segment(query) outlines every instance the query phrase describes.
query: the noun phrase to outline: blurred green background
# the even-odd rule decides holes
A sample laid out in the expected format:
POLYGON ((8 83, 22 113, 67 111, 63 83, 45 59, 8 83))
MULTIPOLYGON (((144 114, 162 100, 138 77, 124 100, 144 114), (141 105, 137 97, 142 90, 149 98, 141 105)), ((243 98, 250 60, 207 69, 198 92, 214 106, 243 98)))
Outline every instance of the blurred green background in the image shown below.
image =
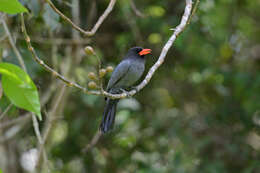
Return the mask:
MULTIPOLYGON (((178 38, 167 55, 165 62, 154 75, 150 83, 140 92, 132 98, 122 100, 118 108, 115 127, 113 132, 102 137, 95 146, 85 153, 80 152, 91 140, 98 129, 104 106, 104 97, 86 95, 76 89, 64 88, 60 82, 33 61, 21 34, 19 16, 6 16, 6 21, 29 70, 29 74, 39 89, 41 99, 46 96, 46 92, 51 90, 48 100, 43 106, 44 121, 40 122, 40 127, 43 134, 47 123, 46 117, 49 113, 56 118, 45 146, 51 172, 58 173, 112 172, 121 173, 135 172, 140 173, 260 173, 260 167, 260 21, 260 0, 201 0, 197 11, 190 24, 178 38), (63 88, 62 98, 58 103, 57 99, 63 88), (55 103, 60 104, 53 114, 55 103)), ((101 58, 103 67, 110 65, 115 66, 121 59, 130 47, 139 46, 153 49, 152 56, 148 57, 147 64, 147 71, 159 56, 162 48, 173 32, 169 29, 175 27, 179 24, 186 2, 182 0, 135 0, 135 6, 142 13, 141 17, 135 14, 131 0, 118 0, 112 12, 98 30, 94 37, 85 38, 76 32, 63 20, 42 0, 23 0, 22 3, 30 10, 30 14, 25 15, 26 25, 34 46, 39 56, 58 71, 71 79, 86 86, 88 81, 87 74, 95 69, 96 59, 85 55, 83 50, 86 45, 92 46, 101 58)), ((26 168, 21 164, 23 156, 37 146, 37 140, 33 131, 32 122, 28 119, 15 136, 0 143, 0 168, 5 172, 26 172, 26 168)), ((73 20, 77 20, 83 28, 91 29, 107 6, 109 0, 79 0, 79 7, 75 7, 76 0, 53 0, 56 6, 73 20)), ((1 57, 2 61, 18 64, 14 54, 6 39, 0 42, 1 57)), ((25 111, 12 107, 7 116, 0 122, 9 121, 25 115, 25 111)), ((2 111, 10 104, 3 95, 0 101, 0 107, 2 111)), ((17 124, 0 129, 1 137, 17 124)), ((0 24, 0 37, 5 34, 0 24)), ((110 78, 107 74, 106 81, 110 78)))

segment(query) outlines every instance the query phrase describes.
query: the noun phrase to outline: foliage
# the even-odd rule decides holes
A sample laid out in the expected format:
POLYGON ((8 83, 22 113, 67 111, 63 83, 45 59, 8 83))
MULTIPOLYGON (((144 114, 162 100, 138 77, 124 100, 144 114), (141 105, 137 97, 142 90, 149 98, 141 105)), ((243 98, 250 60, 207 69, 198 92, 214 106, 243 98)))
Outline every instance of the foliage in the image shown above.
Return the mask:
POLYGON ((25 7, 20 4, 18 0, 1 0, 0 12, 4 12, 9 14, 13 14, 25 12, 29 12, 28 11, 25 7))
POLYGON ((40 104, 37 89, 35 85, 29 76, 20 68, 19 67, 12 64, 6 63, 0 63, 0 74, 2 74, 2 81, 1 79, 2 86, 4 93, 10 99, 13 104, 19 107, 33 112, 37 114, 40 120, 41 120, 40 104))

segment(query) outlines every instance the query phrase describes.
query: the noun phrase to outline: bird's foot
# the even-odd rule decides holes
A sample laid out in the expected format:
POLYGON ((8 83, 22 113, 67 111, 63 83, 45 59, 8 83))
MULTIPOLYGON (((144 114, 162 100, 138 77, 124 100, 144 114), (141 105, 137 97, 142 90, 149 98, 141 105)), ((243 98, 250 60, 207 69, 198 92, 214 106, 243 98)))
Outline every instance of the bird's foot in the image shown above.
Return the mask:
POLYGON ((134 86, 130 88, 130 89, 135 91, 137 94, 138 90, 137 87, 134 86))
POLYGON ((128 98, 129 96, 130 98, 130 96, 129 92, 121 88, 120 89, 121 92, 126 94, 128 98))

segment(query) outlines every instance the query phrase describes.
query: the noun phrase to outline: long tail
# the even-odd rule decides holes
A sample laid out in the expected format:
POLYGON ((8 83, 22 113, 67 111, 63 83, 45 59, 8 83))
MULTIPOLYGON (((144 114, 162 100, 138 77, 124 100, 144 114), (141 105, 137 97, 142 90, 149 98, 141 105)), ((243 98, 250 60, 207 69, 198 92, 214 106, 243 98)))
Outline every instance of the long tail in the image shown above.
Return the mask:
POLYGON ((100 131, 101 129, 102 133, 106 133, 111 130, 113 129, 114 122, 115 120, 116 110, 117 104, 119 100, 117 100, 107 99, 106 101, 106 105, 104 111, 102 121, 100 127, 100 131))

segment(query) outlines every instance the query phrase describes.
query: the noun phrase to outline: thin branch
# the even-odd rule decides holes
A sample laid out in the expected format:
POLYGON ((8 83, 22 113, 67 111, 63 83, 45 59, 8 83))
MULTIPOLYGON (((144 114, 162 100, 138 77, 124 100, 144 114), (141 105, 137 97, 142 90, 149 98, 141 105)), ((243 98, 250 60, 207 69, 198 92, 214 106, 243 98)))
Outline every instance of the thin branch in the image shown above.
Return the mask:
POLYGON ((200 0, 196 0, 195 4, 193 8, 190 16, 187 24, 190 24, 191 20, 195 14, 197 10, 200 0))
POLYGON ((26 123, 22 122, 22 124, 20 121, 20 123, 14 126, 6 131, 5 134, 1 135, 0 139, 0 143, 2 143, 12 139, 14 137, 22 130, 26 123))
POLYGON ((91 141, 82 151, 84 153, 86 153, 96 145, 102 135, 102 133, 99 129, 94 136, 91 141))
POLYGON ((1 22, 3 25, 5 31, 8 37, 10 43, 13 49, 15 54, 16 54, 18 60, 21 66, 24 70, 26 73, 26 69, 25 64, 20 53, 17 48, 14 42, 8 27, 7 26, 7 25, 3 18, 0 18, 1 22))
POLYGON ((34 113, 32 113, 32 116, 33 126, 35 130, 35 134, 40 144, 44 143, 41 141, 43 141, 40 133, 38 130, 39 129, 39 125, 36 117, 34 113))
POLYGON ((0 116, 0 120, 4 117, 11 108, 13 105, 12 103, 8 105, 8 107, 4 110, 5 111, 1 113, 0 116))
POLYGON ((94 55, 98 61, 98 63, 96 67, 96 71, 98 79, 97 82, 98 80, 98 84, 99 88, 101 91, 101 92, 105 91, 103 89, 103 77, 100 76, 100 72, 102 65, 100 57, 94 52, 94 55))
POLYGON ((66 16, 59 10, 56 7, 52 2, 51 0, 45 0, 56 13, 60 15, 60 17, 64 19, 66 21, 75 29, 82 33, 83 35, 88 36, 93 36, 96 32, 103 22, 107 17, 113 9, 114 6, 116 2, 116 0, 110 0, 110 2, 107 8, 104 12, 99 18, 95 25, 94 26, 90 31, 86 31, 81 28, 77 25, 70 19, 66 16))
POLYGON ((142 18, 146 17, 140 10, 139 11, 134 2, 134 0, 130 0, 130 5, 132 9, 136 15, 137 16, 142 18))
MULTIPOLYGON (((32 117, 33 125, 36 137, 37 137, 39 144, 40 148, 42 148, 43 157, 44 161, 44 165, 45 164, 49 165, 48 164, 47 154, 44 148, 44 144, 41 134, 40 134, 38 121, 35 114, 33 112, 31 116, 32 117)), ((39 159, 39 154, 38 156, 38 161, 39 159)))
POLYGON ((47 116, 47 119, 45 127, 44 126, 43 137, 42 143, 43 144, 39 145, 38 150, 39 151, 38 160, 36 166, 38 168, 42 167, 41 166, 41 162, 42 156, 45 157, 44 154, 44 146, 46 143, 54 124, 54 121, 58 119, 54 117, 54 116, 58 108, 58 107, 62 100, 64 94, 66 90, 66 85, 63 85, 61 89, 58 94, 57 99, 56 98, 55 103, 50 112, 49 116, 47 116))
MULTIPOLYGON (((73 20, 74 22, 74 24, 78 26, 80 25, 80 9, 79 11, 80 7, 79 0, 71 0, 71 2, 73 5, 71 9, 72 22, 73 20)), ((80 35, 76 30, 72 29, 72 38, 75 39, 81 39, 80 35)))
POLYGON ((18 117, 18 118, 3 122, 4 123, 0 123, 0 129, 2 129, 10 126, 14 124, 20 123, 24 121, 29 121, 30 119, 30 115, 31 114, 27 113, 23 116, 18 117))
POLYGON ((4 41, 4 40, 8 37, 6 33, 5 35, 4 35, 0 38, 0 42, 4 41))
POLYGON ((128 92, 124 92, 120 94, 112 94, 107 92, 103 90, 97 91, 91 91, 84 87, 80 85, 69 80, 60 74, 44 63, 37 55, 34 49, 31 44, 29 35, 27 34, 25 26, 24 21, 23 15, 21 13, 22 23, 22 31, 24 34, 25 39, 27 43, 28 48, 31 52, 33 56, 33 59, 47 71, 51 73, 56 77, 62 81, 68 86, 74 87, 83 91, 84 93, 89 94, 96 95, 100 95, 113 99, 120 99, 133 96, 134 95, 142 89, 148 84, 155 72, 163 63, 169 50, 172 46, 174 42, 179 35, 179 34, 183 32, 187 25, 191 14, 192 6, 192 0, 186 0, 186 3, 185 10, 180 23, 174 30, 174 32, 167 42, 164 46, 157 61, 156 62, 149 70, 144 80, 137 86, 132 90, 128 92))
MULTIPOLYGON (((35 134, 38 140, 40 148, 41 148, 41 152, 43 153, 44 164, 46 164, 47 165, 47 169, 49 169, 48 167, 48 160, 46 151, 44 147, 44 143, 41 135, 39 130, 39 126, 38 121, 35 114, 33 112, 31 115, 33 123, 33 127, 34 127, 35 134)), ((41 154, 38 154, 38 160, 41 160, 39 159, 40 155, 41 154)))

